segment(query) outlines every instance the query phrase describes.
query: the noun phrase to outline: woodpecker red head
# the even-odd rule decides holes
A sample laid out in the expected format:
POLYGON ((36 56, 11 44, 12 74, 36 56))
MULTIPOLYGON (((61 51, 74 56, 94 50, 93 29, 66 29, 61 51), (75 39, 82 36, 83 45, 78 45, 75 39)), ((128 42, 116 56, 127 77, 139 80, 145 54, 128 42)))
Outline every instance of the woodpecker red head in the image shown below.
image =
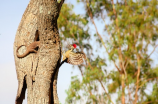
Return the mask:
POLYGON ((71 45, 75 48, 78 46, 75 44, 71 45))

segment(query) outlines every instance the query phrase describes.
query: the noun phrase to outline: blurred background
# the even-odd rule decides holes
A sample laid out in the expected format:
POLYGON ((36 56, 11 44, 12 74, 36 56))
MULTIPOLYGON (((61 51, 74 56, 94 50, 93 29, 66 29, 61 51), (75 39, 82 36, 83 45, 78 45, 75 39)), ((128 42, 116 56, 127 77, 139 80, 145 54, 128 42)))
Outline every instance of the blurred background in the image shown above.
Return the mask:
MULTIPOLYGON (((79 66, 73 66, 66 63, 61 66, 58 77, 58 96, 61 104, 121 104, 129 103, 130 104, 136 103, 143 104, 158 104, 158 40, 158 0, 66 0, 62 7, 58 22, 59 31, 64 51, 67 43, 76 43, 78 48, 74 51, 81 51, 85 53, 87 57, 87 63, 79 66)), ((14 104, 18 86, 13 54, 13 45, 16 32, 22 16, 30 0, 19 1, 21 0, 14 1, 10 0, 1 0, 0 3, 0 104, 14 104)), ((27 97, 26 97, 23 104, 27 104, 27 97)))

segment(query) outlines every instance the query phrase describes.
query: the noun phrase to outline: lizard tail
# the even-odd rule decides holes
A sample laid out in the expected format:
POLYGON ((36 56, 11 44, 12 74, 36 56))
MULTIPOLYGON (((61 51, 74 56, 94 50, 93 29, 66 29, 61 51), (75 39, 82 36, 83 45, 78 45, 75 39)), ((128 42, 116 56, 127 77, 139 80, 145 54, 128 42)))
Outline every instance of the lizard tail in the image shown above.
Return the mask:
POLYGON ((22 45, 18 47, 16 51, 17 56, 18 58, 22 58, 26 56, 28 53, 26 50, 25 53, 21 55, 18 53, 19 48, 23 47, 21 46, 26 46, 24 45, 22 45))

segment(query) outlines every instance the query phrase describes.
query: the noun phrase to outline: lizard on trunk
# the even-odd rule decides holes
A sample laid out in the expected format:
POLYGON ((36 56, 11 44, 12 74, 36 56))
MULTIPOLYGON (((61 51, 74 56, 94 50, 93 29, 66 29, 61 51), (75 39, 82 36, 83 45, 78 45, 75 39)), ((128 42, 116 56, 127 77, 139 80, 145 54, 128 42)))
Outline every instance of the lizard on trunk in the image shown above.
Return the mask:
POLYGON ((29 45, 28 46, 24 45, 19 46, 16 51, 17 56, 18 58, 22 58, 26 56, 30 53, 33 52, 37 53, 37 51, 35 49, 39 47, 40 43, 40 41, 36 41, 34 42, 33 42, 29 45), (21 56, 18 52, 19 48, 23 46, 26 46, 27 50, 26 48, 25 54, 24 52, 21 56))

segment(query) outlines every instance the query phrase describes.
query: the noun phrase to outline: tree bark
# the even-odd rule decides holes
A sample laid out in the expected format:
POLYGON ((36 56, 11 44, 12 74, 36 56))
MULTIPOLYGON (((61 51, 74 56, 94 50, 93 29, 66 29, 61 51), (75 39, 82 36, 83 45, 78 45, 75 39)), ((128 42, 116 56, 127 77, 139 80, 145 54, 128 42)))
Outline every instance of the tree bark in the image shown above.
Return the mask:
MULTIPOLYGON (((25 97, 25 93, 26 87, 28 92, 27 97, 27 103, 30 104, 59 104, 59 102, 57 92, 57 79, 61 56, 61 48, 59 34, 57 24, 57 20, 61 6, 64 0, 61 3, 57 4, 57 0, 30 0, 30 1, 23 15, 17 31, 14 43, 14 52, 15 64, 17 73, 18 85, 18 89, 15 103, 18 104, 22 104, 23 100, 25 97), (35 41, 40 41, 40 46, 37 53, 31 53, 26 56, 27 57, 22 58, 18 58, 16 54, 16 50, 18 46, 24 45, 28 45, 35 41), (60 4, 60 8, 59 9, 59 5, 60 4)), ((19 50, 19 54, 23 54, 26 50, 26 46, 22 46, 19 50)))

